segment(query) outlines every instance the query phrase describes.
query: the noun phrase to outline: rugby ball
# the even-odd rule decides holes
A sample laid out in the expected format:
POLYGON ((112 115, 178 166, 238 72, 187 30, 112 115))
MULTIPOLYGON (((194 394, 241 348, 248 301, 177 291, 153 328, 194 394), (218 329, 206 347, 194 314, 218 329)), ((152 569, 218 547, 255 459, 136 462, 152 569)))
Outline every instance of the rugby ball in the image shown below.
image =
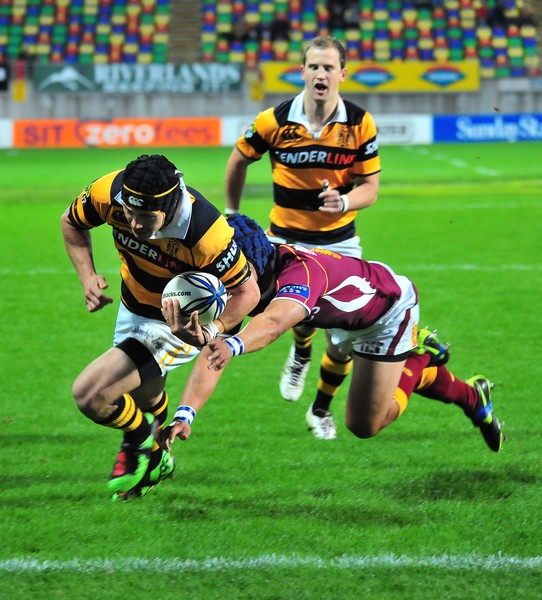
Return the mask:
POLYGON ((169 298, 178 299, 183 316, 188 316, 194 311, 198 311, 198 318, 200 325, 209 324, 221 315, 227 303, 227 292, 223 283, 215 276, 205 272, 190 271, 179 274, 169 281, 162 292, 162 301, 169 298))

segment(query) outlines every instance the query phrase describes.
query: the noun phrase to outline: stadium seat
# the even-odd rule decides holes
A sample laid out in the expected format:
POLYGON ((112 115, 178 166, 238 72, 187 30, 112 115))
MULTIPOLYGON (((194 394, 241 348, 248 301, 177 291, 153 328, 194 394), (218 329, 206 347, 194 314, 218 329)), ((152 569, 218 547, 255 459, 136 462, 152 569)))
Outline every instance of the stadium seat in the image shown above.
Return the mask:
MULTIPOLYGON (((260 61, 283 60, 297 62, 301 59, 303 44, 316 35, 331 34, 344 42, 348 59, 383 62, 409 60, 436 60, 442 62, 479 59, 482 77, 540 75, 540 58, 536 27, 521 21, 526 2, 520 0, 447 0, 424 4, 416 0, 361 0, 344 14, 344 24, 338 27, 332 0, 201 0, 201 30, 200 53, 202 61, 243 62, 248 69, 255 69, 260 61), (506 23, 495 22, 494 13, 499 3, 506 23)), ((0 0, 0 59, 16 58, 22 50, 34 55, 38 62, 84 62, 166 62, 169 39, 171 0, 0 0)))
POLYGON ((134 56, 140 53, 139 62, 167 62, 166 48, 169 36, 170 0, 0 0, 0 59, 15 58, 24 50, 40 63, 55 62, 76 63, 134 61, 134 56), (119 52, 119 46, 112 40, 121 36, 123 41, 125 33, 136 36, 126 52, 119 52))

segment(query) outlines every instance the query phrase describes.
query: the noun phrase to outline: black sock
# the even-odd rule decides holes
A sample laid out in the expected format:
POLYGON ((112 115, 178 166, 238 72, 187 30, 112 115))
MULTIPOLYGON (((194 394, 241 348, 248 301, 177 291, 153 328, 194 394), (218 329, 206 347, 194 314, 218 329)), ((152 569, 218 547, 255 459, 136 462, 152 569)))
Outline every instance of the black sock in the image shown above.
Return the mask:
POLYGON ((352 367, 352 359, 348 356, 346 362, 338 362, 331 358, 327 352, 325 352, 321 363, 320 372, 320 376, 316 398, 312 406, 313 414, 318 410, 328 411, 331 403, 338 391, 342 383, 349 373, 352 367))

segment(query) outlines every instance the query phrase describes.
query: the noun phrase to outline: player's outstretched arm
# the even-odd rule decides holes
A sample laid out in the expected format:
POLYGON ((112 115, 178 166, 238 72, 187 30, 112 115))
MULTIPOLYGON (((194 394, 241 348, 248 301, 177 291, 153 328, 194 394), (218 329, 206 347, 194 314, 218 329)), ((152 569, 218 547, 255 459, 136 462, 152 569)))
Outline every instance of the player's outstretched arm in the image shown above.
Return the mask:
POLYGON ((68 255, 73 264, 84 291, 85 300, 87 308, 90 312, 96 312, 108 304, 113 302, 112 298, 104 294, 103 290, 107 289, 108 285, 104 277, 96 273, 93 258, 91 236, 89 231, 74 227, 68 218, 67 213, 64 213, 61 218, 61 226, 63 238, 68 255))
MULTIPOLYGON (((179 404, 180 407, 188 407, 194 411, 193 419, 195 414, 199 412, 215 390, 223 371, 209 371, 207 367, 210 350, 208 347, 204 347, 198 357, 186 382, 179 404)), ((191 435, 191 425, 186 421, 174 419, 172 423, 161 431, 159 437, 159 442, 162 448, 170 452, 173 442, 177 437, 181 440, 185 440, 191 435)))
POLYGON ((211 352, 208 358, 208 369, 213 370, 223 369, 232 357, 240 354, 258 351, 270 344, 307 316, 307 309, 298 302, 286 299, 272 301, 264 312, 252 318, 246 327, 238 334, 229 338, 213 340, 209 345, 211 352))
POLYGON ((223 312, 220 316, 220 320, 222 327, 219 332, 223 333, 231 330, 244 320, 244 319, 256 306, 260 300, 260 291, 255 277, 252 274, 244 283, 228 291, 228 300, 225 308, 223 312))
POLYGON ((225 187, 226 211, 238 212, 240 207, 241 198, 245 183, 248 167, 253 161, 247 158, 236 148, 234 148, 228 160, 225 175, 225 187))

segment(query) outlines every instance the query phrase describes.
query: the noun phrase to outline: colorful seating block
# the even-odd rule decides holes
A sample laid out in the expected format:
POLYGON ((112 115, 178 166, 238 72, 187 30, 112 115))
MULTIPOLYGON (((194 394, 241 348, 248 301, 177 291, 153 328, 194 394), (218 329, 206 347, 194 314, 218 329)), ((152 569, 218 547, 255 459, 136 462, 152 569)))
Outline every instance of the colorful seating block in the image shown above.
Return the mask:
MULTIPOLYGON (((487 16, 497 8, 497 0, 444 0, 430 4, 412 0, 361 0, 347 12, 343 26, 337 22, 330 0, 201 0, 202 29, 200 50, 203 61, 244 62, 248 69, 256 69, 259 62, 270 60, 301 60, 303 43, 315 36, 329 33, 344 42, 349 60, 436 60, 440 61, 479 60, 482 76, 521 76, 540 73, 540 59, 536 27, 529 23, 522 24, 521 19, 526 3, 522 0, 500 0, 508 25, 497 24, 487 16), (243 24, 253 33, 235 40, 232 34, 243 24), (288 23, 279 36, 276 22, 288 23), (229 36, 231 43, 221 39, 229 36)), ((169 36, 171 0, 2 0, 0 4, 0 59, 18 55, 22 47, 35 54, 40 62, 162 62, 166 62, 169 36)))

